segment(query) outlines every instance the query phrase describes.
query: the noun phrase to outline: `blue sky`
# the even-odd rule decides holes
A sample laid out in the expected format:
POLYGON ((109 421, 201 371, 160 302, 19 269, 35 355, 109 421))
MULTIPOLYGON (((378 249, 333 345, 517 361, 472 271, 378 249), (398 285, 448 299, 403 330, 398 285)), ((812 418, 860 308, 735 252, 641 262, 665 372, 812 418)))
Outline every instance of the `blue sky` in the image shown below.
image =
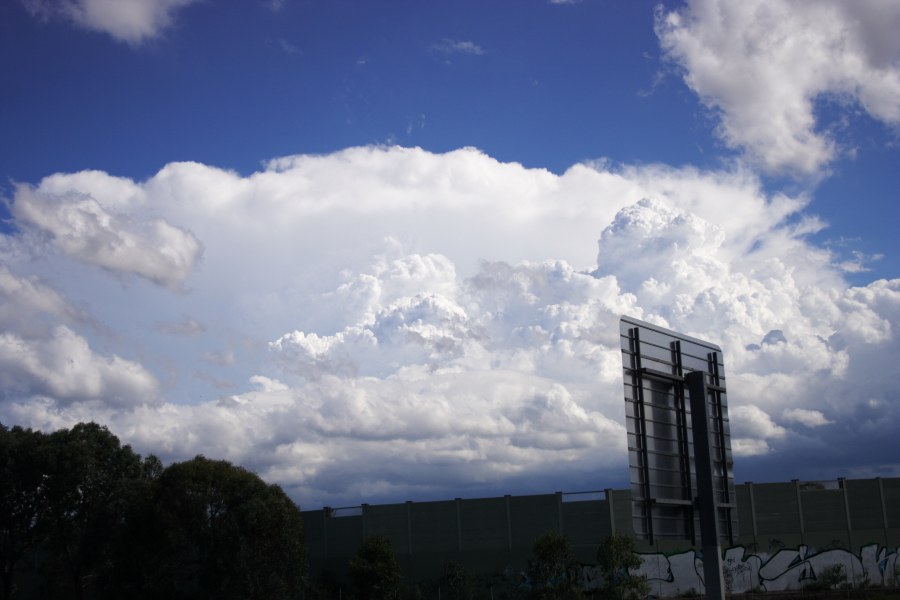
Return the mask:
MULTIPOLYGON (((322 153, 365 144, 398 144, 442 152, 471 145, 498 159, 561 173, 577 162, 602 158, 625 164, 658 162, 712 169, 741 156, 715 135, 716 117, 683 83, 680 66, 664 56, 654 29, 656 1, 551 3, 536 0, 517 4, 514 10, 500 3, 462 2, 415 3, 303 2, 230 4, 192 3, 171 13, 174 22, 136 43, 73 26, 70 19, 55 13, 64 2, 9 3, 2 8, 2 66, 7 84, 0 117, 5 140, 0 155, 6 190, 12 181, 35 181, 49 172, 99 169, 143 180, 169 161, 192 160, 249 174, 269 158, 296 153, 322 153)), ((864 253, 867 272, 883 278, 897 272, 898 258, 890 250, 893 237, 891 214, 899 182, 897 129, 825 94, 816 103, 817 129, 833 128, 846 156, 827 165, 830 176, 789 173, 770 174, 763 182, 767 190, 800 189, 815 192, 812 210, 830 225, 816 240, 843 254, 864 253)))
POLYGON ((18 0, 0 5, 0 193, 2 204, 0 347, 0 421, 47 428, 96 419, 138 448, 175 461, 201 452, 240 462, 284 486, 302 505, 586 489, 625 484, 627 477, 615 319, 628 313, 723 345, 730 371, 738 478, 759 480, 897 474, 897 394, 889 378, 900 343, 900 256, 896 239, 900 116, 900 2, 687 2, 448 2, 103 0, 18 0))
MULTIPOLYGON (((577 161, 610 155, 628 161, 698 162, 698 133, 706 128, 690 120, 697 103, 677 85, 653 87, 662 66, 653 27, 653 3, 630 2, 625 9, 602 3, 562 6, 539 2, 523 2, 514 9, 498 3, 373 3, 340 1, 328 3, 286 3, 276 12, 259 3, 221 5, 195 4, 178 13, 178 23, 136 49, 108 37, 77 30, 62 20, 38 21, 16 4, 5 7, 4 71, 15 77, 17 94, 6 101, 4 126, 41 148, 49 163, 65 169, 88 168, 117 159, 116 170, 135 177, 148 177, 164 163, 177 159, 200 160, 247 173, 258 168, 262 159, 300 152, 328 152, 354 145, 391 142, 443 151, 473 145, 496 157, 561 172, 577 161), (69 137, 83 141, 76 159, 66 142, 69 137), (641 141, 667 123, 652 145, 641 141)), ((44 174, 31 160, 20 159, 33 179, 44 174)), ((19 166, 16 153, 6 150, 3 162, 19 166)))

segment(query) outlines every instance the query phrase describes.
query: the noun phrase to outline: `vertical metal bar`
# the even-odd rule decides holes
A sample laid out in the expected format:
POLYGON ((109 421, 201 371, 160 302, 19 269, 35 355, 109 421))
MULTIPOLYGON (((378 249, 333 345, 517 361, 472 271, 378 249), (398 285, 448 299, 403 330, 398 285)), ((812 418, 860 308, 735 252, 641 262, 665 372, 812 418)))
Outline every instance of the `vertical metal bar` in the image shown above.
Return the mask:
POLYGON ((841 477, 838 480, 840 489, 841 487, 843 498, 845 511, 846 525, 848 532, 852 530, 851 514, 850 513, 849 497, 845 478, 841 477))
POLYGON ((512 535, 511 512, 511 508, 510 504, 511 500, 511 495, 505 495, 506 512, 507 528, 507 537, 508 549, 511 553, 512 547, 512 535))
POLYGON ((612 493, 612 489, 608 488, 604 490, 609 512, 610 531, 611 535, 616 534, 615 516, 613 498, 612 493))
POLYGON ((330 506, 325 506, 322 511, 323 515, 323 550, 324 554, 323 558, 326 559, 328 558, 328 523, 332 510, 330 506))
POLYGON ((746 483, 749 493, 750 506, 750 510, 752 529, 754 539, 754 543, 756 543, 758 534, 757 521, 755 507, 755 500, 753 484, 751 481, 746 483))
POLYGON ((876 481, 878 482, 879 494, 881 506, 883 521, 883 525, 885 537, 885 545, 887 544, 888 534, 888 520, 882 479, 877 476, 876 481))
POLYGON ((799 482, 798 478, 791 481, 794 485, 798 510, 799 529, 801 537, 801 544, 804 544, 805 530, 803 508, 799 482))
POLYGON ((562 494, 561 490, 556 492, 557 504, 558 530, 560 534, 564 534, 563 527, 563 509, 562 494))
POLYGON ((365 540, 367 536, 367 523, 369 503, 362 503, 360 509, 361 507, 361 519, 360 517, 361 527, 362 539, 365 540))
POLYGON ((848 544, 847 547, 852 553, 854 548, 853 544, 852 527, 848 491, 845 478, 841 477, 837 481, 842 492, 845 514, 847 534, 847 540, 848 544))
MULTIPOLYGON (((687 411, 684 386, 680 381, 674 384, 674 394, 676 414, 676 426, 678 434, 678 443, 680 450, 680 466, 682 481, 682 500, 693 500, 693 487, 691 483, 691 466, 689 440, 687 425, 687 411)), ((680 339, 670 343, 674 375, 680 378, 684 376, 683 367, 683 359, 680 339)), ((685 529, 692 545, 696 545, 696 534, 694 522, 694 511, 692 506, 683 508, 683 516, 685 520, 685 529)))
POLYGON ((412 501, 406 501, 407 515, 407 543, 408 551, 411 560, 413 552, 412 537, 412 530, 411 515, 412 501))
POLYGON ((718 504, 715 491, 713 461, 710 428, 708 389, 705 372, 695 370, 686 376, 691 404, 693 436, 698 495, 698 508, 700 516, 704 577, 707 598, 713 600, 724 600, 725 594, 722 570, 722 557, 719 534, 718 504))
POLYGON ((458 551, 462 554, 463 548, 462 528, 461 505, 461 498, 455 498, 456 505, 457 527, 457 537, 458 551))
POLYGON ((650 543, 653 543, 654 537, 651 498, 652 497, 649 478, 649 460, 646 427, 645 404, 643 384, 639 327, 629 329, 631 339, 634 362, 633 377, 633 383, 637 392, 637 408, 638 412, 637 427, 639 429, 641 470, 643 479, 642 485, 643 489, 643 509, 650 543))
MULTIPOLYGON (((720 486, 722 497, 718 500, 727 505, 732 504, 729 482, 729 466, 727 460, 725 434, 725 424, 723 407, 720 376, 718 364, 718 352, 708 353, 708 366, 710 374, 711 383, 714 387, 712 395, 714 403, 717 440, 717 460, 721 466, 720 486)), ((731 508, 727 506, 721 508, 726 517, 726 533, 729 544, 734 543, 735 538, 733 529, 731 508)))

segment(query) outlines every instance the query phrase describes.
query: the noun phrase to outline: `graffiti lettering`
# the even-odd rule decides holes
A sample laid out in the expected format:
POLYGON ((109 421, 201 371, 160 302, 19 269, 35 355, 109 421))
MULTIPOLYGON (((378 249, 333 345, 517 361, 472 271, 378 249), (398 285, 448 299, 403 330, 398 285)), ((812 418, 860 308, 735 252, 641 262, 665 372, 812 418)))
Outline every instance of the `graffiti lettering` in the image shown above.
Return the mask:
MULTIPOLYGON (((780 547, 771 553, 754 553, 741 546, 729 548, 724 555, 723 567, 726 589, 730 593, 743 593, 753 591, 783 591, 800 589, 816 581, 830 567, 837 565, 850 585, 897 585, 900 572, 898 561, 898 550, 872 544, 861 548, 859 556, 847 550, 830 548, 817 553, 805 545, 795 549, 780 547)), ((704 593, 702 559, 694 550, 684 552, 668 555, 660 553, 641 555, 642 565, 635 573, 646 577, 654 595, 658 597, 672 597, 693 591, 704 593)), ((584 579, 586 590, 600 587, 600 577, 595 567, 584 565, 584 579)))

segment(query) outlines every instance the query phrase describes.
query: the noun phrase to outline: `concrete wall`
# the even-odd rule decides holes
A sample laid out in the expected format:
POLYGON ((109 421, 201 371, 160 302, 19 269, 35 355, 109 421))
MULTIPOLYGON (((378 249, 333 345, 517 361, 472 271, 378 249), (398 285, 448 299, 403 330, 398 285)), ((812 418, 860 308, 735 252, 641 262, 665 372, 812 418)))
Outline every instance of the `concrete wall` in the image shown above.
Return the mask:
MULTIPOLYGON (((383 534, 390 538, 409 581, 427 582, 439 579, 444 561, 462 563, 471 574, 488 575, 524 571, 534 538, 550 530, 566 533, 583 565, 584 583, 588 589, 601 585, 595 558, 599 543, 614 531, 631 535, 630 490, 609 490, 602 492, 467 499, 303 511, 312 575, 327 571, 339 580, 345 578, 347 564, 366 535, 383 534)), ((841 564, 850 582, 897 586, 900 575, 897 548, 900 543, 900 478, 881 479, 745 484, 736 486, 740 530, 733 546, 725 550, 725 576, 728 592, 797 589, 815 579, 827 565, 841 564)), ((688 541, 660 540, 653 544, 637 541, 642 558, 641 573, 647 576, 656 596, 673 596, 693 590, 703 592, 701 555, 688 541)))

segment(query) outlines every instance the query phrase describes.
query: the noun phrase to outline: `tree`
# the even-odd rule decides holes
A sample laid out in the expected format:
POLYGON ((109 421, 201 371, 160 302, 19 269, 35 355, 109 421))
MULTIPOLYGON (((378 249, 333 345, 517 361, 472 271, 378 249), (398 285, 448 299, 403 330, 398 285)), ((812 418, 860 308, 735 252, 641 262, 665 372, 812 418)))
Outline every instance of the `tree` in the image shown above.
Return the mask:
POLYGON ((448 561, 443 564, 442 574, 439 584, 442 592, 441 597, 450 600, 470 600, 474 597, 475 591, 475 580, 460 563, 453 561, 448 561))
POLYGON ((162 543, 166 538, 166 532, 161 526, 156 503, 156 488, 163 469, 161 462, 155 455, 149 455, 140 464, 140 478, 133 480, 125 490, 124 508, 119 525, 116 529, 111 544, 114 558, 106 580, 100 590, 99 598, 144 598, 153 597, 153 591, 160 589, 159 579, 164 570, 162 566, 169 559, 166 555, 168 548, 162 543))
POLYGON ((91 594, 105 580, 111 560, 110 546, 125 509, 128 485, 140 477, 140 457, 128 446, 122 446, 118 438, 105 427, 94 423, 80 423, 69 429, 60 429, 47 437, 53 463, 47 474, 46 486, 49 503, 45 521, 50 530, 46 542, 47 557, 46 566, 55 575, 46 579, 49 592, 56 596, 69 595, 79 599, 91 594))
POLYGON ((0 487, 0 570, 3 598, 39 596, 48 597, 70 596, 76 598, 94 595, 104 579, 111 560, 110 542, 121 519, 124 495, 123 490, 129 480, 139 475, 139 457, 105 428, 92 422, 47 434, 17 427, 9 429, 0 425, 0 468, 3 472, 0 487), (29 582, 29 586, 19 585, 23 581, 29 582))
POLYGON ((300 598, 305 583, 306 551, 299 509, 278 486, 266 484, 255 474, 224 461, 215 461, 199 456, 192 460, 171 465, 162 472, 153 486, 153 507, 149 511, 155 530, 148 534, 146 563, 150 566, 142 575, 144 597, 198 598, 285 599, 300 598))
POLYGON ((268 485, 254 474, 224 461, 212 461, 201 457, 163 469, 160 460, 152 455, 143 460, 104 427, 89 422, 48 434, 0 425, 0 599, 59 597, 103 600, 107 598, 265 598, 288 599, 301 597, 306 569, 306 555, 300 511, 278 486, 268 485))
POLYGON ((649 589, 645 578, 634 574, 630 571, 641 567, 641 560, 636 552, 633 538, 615 532, 603 542, 598 550, 598 565, 604 580, 604 592, 619 600, 645 597, 648 593, 649 589))
POLYGON ((529 561, 527 570, 532 587, 531 598, 543 600, 573 600, 582 598, 582 567, 575 554, 567 537, 557 532, 548 532, 538 537, 534 542, 532 548, 532 557, 529 561))
POLYGON ((45 478, 51 464, 47 451, 46 437, 42 433, 18 427, 8 428, 0 424, 0 585, 0 598, 7 599, 12 597, 16 587, 16 574, 33 569, 33 561, 28 559, 41 544, 46 534, 45 517, 48 507, 45 478))
POLYGON ((349 573, 354 592, 358 598, 366 600, 397 600, 402 597, 403 581, 400 565, 394 553, 390 539, 383 535, 373 535, 365 539, 355 555, 349 563, 349 573))

